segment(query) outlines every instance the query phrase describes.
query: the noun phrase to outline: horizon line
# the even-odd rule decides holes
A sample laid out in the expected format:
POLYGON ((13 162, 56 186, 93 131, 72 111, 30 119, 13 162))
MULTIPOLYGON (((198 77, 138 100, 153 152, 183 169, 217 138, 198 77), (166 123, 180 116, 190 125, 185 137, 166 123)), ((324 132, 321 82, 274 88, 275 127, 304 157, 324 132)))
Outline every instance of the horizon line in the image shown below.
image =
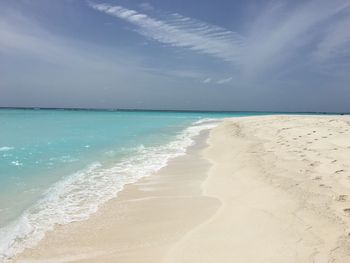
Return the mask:
POLYGON ((14 109, 31 110, 56 110, 79 111, 105 111, 114 112, 121 111, 128 112, 126 111, 143 112, 177 112, 200 113, 264 113, 277 114, 275 113, 284 114, 319 114, 342 115, 350 115, 350 112, 338 112, 316 111, 271 111, 249 110, 245 110, 241 111, 237 110, 192 110, 186 109, 182 110, 170 109, 159 109, 137 108, 95 108, 73 107, 6 107, 0 106, 0 110, 7 109, 11 109, 16 110, 14 109))

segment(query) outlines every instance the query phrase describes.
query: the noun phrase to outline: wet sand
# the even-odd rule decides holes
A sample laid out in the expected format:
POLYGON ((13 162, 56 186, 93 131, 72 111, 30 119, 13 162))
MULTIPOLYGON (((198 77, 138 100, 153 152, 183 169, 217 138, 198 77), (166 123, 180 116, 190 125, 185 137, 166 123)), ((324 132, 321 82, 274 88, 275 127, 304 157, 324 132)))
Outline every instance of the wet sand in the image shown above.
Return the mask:
POLYGON ((70 224, 56 227, 54 231, 48 232, 45 238, 33 249, 28 249, 13 261, 18 262, 40 262, 44 263, 61 262, 162 262, 169 249, 189 231, 215 213, 221 203, 217 199, 203 195, 201 185, 207 177, 207 171, 210 165, 208 161, 203 159, 201 152, 206 145, 207 133, 202 133, 196 140, 196 145, 188 149, 188 154, 171 160, 167 166, 154 175, 142 179, 136 183, 128 185, 119 193, 118 197, 108 202, 100 208, 98 212, 85 221, 70 224))

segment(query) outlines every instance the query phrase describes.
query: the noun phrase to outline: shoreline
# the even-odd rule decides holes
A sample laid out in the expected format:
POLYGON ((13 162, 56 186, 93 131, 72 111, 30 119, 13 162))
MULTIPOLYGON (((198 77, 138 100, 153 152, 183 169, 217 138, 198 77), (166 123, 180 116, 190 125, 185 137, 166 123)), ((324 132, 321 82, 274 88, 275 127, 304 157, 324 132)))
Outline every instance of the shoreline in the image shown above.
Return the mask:
POLYGON ((142 178, 135 183, 126 185, 116 198, 109 201, 100 207, 98 211, 85 221, 75 222, 66 225, 56 226, 54 230, 48 232, 38 245, 31 249, 27 249, 15 257, 12 262, 113 262, 117 259, 126 262, 137 260, 141 262, 160 262, 166 252, 183 234, 213 213, 219 203, 215 199, 203 196, 201 186, 205 179, 209 163, 200 155, 206 144, 208 132, 204 131, 194 138, 195 144, 189 147, 186 154, 170 160, 167 166, 163 168, 153 175, 142 178), (186 223, 182 221, 186 218, 186 223))
POLYGON ((350 262, 350 161, 345 157, 350 155, 350 116, 303 116, 275 115, 273 116, 245 117, 227 119, 210 131, 209 136, 201 134, 196 140, 196 144, 190 147, 186 155, 175 158, 157 173, 126 186, 115 199, 108 202, 94 215, 87 220, 56 227, 33 249, 28 249, 16 258, 15 262, 161 262, 170 263, 189 262, 262 262, 266 263, 293 262, 350 262))
POLYGON ((136 182, 141 178, 149 176, 157 172, 163 167, 167 165, 168 161, 186 153, 186 149, 194 143, 193 139, 202 131, 212 127, 218 121, 211 119, 203 119, 190 122, 162 144, 152 146, 133 148, 135 153, 120 159, 110 165, 104 166, 100 163, 93 163, 88 167, 73 173, 52 185, 43 197, 22 213, 20 217, 5 227, 0 229, 0 263, 21 253, 24 248, 31 248, 36 246, 39 241, 43 238, 47 231, 51 231, 56 225, 66 225, 73 222, 87 220, 89 216, 97 211, 99 207, 107 201, 116 197, 117 193, 123 190, 124 185, 136 182))

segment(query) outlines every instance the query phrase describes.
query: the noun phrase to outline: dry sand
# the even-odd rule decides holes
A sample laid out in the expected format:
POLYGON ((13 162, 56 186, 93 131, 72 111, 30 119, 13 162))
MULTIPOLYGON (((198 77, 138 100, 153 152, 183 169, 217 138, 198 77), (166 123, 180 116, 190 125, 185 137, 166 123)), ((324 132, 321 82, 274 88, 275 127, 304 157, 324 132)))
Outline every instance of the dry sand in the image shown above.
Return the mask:
POLYGON ((292 262, 350 262, 350 118, 346 116, 261 116, 228 119, 212 130, 205 145, 206 135, 200 136, 198 144, 190 149, 187 155, 173 160, 158 173, 126 187, 115 199, 109 202, 88 220, 58 227, 52 231, 33 249, 28 249, 17 258, 15 262, 162 262, 166 263, 245 262, 287 263, 292 262))

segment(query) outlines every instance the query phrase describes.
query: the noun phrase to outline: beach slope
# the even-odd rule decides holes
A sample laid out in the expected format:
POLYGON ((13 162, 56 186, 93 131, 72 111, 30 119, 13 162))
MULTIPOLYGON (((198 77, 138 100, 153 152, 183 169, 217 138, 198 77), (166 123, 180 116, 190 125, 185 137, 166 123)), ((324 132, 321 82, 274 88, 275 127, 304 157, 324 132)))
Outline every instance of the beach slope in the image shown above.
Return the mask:
POLYGON ((219 199, 222 203, 221 207, 210 220, 191 231, 176 245, 168 256, 167 262, 267 262, 350 262, 349 231, 350 200, 348 200, 350 193, 350 118, 337 116, 262 116, 227 120, 211 132, 208 142, 210 147, 205 150, 205 156, 214 164, 209 172, 209 176, 204 185, 205 194, 219 199))
POLYGON ((309 116, 276 115, 226 119, 210 132, 209 136, 201 135, 198 143, 188 151, 187 155, 175 159, 157 174, 126 187, 119 196, 105 205, 88 220, 58 227, 44 238, 36 248, 27 250, 14 260, 18 262, 153 262, 178 263, 251 262, 255 263, 324 262, 350 262, 350 118, 346 116, 309 116))

